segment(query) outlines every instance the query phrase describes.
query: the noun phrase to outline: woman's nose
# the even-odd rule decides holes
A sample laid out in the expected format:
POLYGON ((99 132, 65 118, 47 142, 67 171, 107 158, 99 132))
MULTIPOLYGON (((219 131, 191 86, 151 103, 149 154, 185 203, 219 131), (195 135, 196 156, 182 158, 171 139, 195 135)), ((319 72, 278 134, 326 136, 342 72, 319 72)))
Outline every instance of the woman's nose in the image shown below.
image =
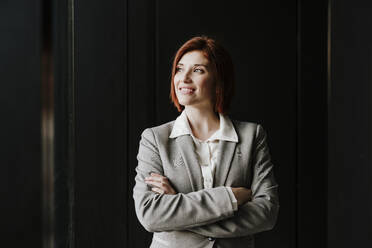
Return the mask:
POLYGON ((190 73, 190 71, 186 71, 182 74, 181 79, 182 81, 186 83, 189 82, 191 82, 190 73))

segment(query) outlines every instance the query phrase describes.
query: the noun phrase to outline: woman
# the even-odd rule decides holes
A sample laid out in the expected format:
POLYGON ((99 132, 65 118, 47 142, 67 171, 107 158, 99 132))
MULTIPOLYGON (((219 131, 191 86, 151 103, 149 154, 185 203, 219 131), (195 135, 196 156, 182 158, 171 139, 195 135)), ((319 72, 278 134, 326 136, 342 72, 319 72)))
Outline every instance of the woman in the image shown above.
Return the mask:
POLYGON ((138 161, 136 183, 133 192, 137 217, 146 230, 154 233, 151 248, 174 247, 180 248, 217 247, 254 247, 253 234, 274 228, 279 208, 277 186, 275 181, 266 138, 266 134, 260 124, 231 120, 226 114, 233 93, 234 83, 233 67, 231 59, 226 50, 213 39, 203 36, 193 38, 185 43, 177 52, 173 62, 171 85, 171 98, 178 111, 182 112, 176 120, 154 127, 145 129, 142 134, 137 157, 138 161))

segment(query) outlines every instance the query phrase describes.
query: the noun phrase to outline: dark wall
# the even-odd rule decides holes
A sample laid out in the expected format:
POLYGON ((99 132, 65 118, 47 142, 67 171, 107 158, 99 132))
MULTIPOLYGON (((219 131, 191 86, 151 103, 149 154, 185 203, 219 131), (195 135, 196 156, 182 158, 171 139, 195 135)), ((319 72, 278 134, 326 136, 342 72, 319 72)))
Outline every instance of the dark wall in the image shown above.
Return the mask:
POLYGON ((329 85, 329 153, 328 176, 328 247, 370 247, 372 243, 372 168, 372 148, 371 144, 372 138, 372 86, 372 14, 372 3, 368 1, 354 1, 352 5, 347 1, 332 1, 331 10, 332 14, 331 23, 332 30, 331 35, 331 79, 329 85))
POLYGON ((306 1, 298 1, 298 22, 297 31, 298 35, 297 58, 298 64, 297 71, 298 85, 297 98, 298 122, 297 137, 297 180, 296 188, 297 202, 296 239, 297 247, 305 248, 320 247, 326 247, 327 231, 326 213, 327 199, 326 191, 327 169, 327 50, 327 33, 328 29, 327 24, 327 5, 326 1, 318 1, 314 2, 306 1))
POLYGON ((127 217, 127 209, 131 199, 127 192, 127 175, 130 168, 127 161, 128 156, 127 125, 127 90, 128 84, 126 70, 127 63, 126 34, 126 1, 91 1, 87 2, 77 1, 75 5, 74 21, 75 35, 75 75, 76 83, 74 96, 76 100, 75 105, 75 140, 74 187, 74 230, 73 235, 75 239, 73 244, 77 247, 116 247, 125 246, 126 241, 127 217))
POLYGON ((75 180, 75 243, 78 248, 84 246, 101 247, 105 245, 118 247, 126 243, 132 247, 146 247, 151 241, 151 237, 138 222, 133 207, 132 192, 140 134, 145 128, 175 119, 178 114, 169 101, 170 71, 171 60, 178 47, 185 41, 195 35, 207 34, 219 39, 231 53, 236 67, 237 89, 230 116, 236 119, 261 123, 267 131, 278 182, 281 188, 281 210, 276 229, 257 235, 257 246, 268 247, 278 243, 282 247, 296 247, 296 192, 297 92, 298 79, 296 74, 297 62, 297 7, 295 1, 264 3, 251 3, 240 8, 213 1, 190 1, 181 8, 172 1, 135 1, 123 2, 109 1, 103 6, 101 2, 77 2, 75 11, 76 43, 76 153, 75 180))
POLYGON ((2 245, 11 244, 11 247, 25 247, 31 244, 38 248, 42 246, 42 193, 41 140, 41 50, 42 46, 41 25, 41 1, 1 1, 0 6, 0 98, 1 114, 0 135, 1 139, 0 174, 1 202, 2 238, 2 245))
POLYGON ((332 1, 330 10, 327 4, 292 0, 263 2, 236 5, 213 1, 189 1, 182 6, 166 0, 158 1, 135 0, 119 1, 70 1, 58 1, 1 3, 0 28, 2 40, 0 44, 1 106, 4 117, 1 123, 2 153, 1 185, 6 197, 2 205, 7 235, 14 247, 42 247, 43 237, 42 227, 43 215, 42 138, 41 125, 44 88, 41 83, 46 61, 42 54, 46 47, 46 40, 51 42, 53 71, 55 120, 54 151, 55 247, 146 247, 151 241, 151 234, 146 232, 135 216, 132 195, 140 134, 146 128, 175 119, 178 113, 169 101, 170 68, 173 55, 183 42, 195 35, 206 34, 218 39, 231 53, 236 69, 236 92, 230 114, 231 118, 261 123, 267 132, 277 180, 280 186, 280 213, 277 224, 273 230, 256 235, 258 247, 367 247, 371 245, 372 196, 371 177, 371 43, 371 3, 357 2, 353 5, 332 1), (50 21, 53 32, 45 32, 46 20, 50 21))

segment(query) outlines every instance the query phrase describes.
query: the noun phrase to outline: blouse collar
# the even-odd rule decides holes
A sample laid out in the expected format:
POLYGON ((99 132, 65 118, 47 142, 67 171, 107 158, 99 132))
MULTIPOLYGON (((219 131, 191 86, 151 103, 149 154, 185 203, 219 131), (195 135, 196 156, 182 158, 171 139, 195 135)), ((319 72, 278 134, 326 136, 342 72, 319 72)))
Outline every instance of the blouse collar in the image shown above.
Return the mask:
MULTIPOLYGON (((228 116, 223 114, 219 113, 220 121, 220 126, 218 130, 210 137, 205 141, 222 140, 234 142, 238 142, 238 137, 232 122, 228 116)), ((191 130, 186 112, 184 109, 181 114, 176 119, 170 135, 169 138, 175 138, 179 136, 186 135, 190 135, 194 138, 195 138, 191 130)))

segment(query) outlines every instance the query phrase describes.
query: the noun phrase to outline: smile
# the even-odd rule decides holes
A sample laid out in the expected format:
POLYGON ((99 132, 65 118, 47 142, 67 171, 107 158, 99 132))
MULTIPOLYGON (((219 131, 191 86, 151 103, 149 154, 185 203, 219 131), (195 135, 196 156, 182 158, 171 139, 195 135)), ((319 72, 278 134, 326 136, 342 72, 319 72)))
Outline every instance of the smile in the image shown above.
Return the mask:
POLYGON ((179 91, 183 94, 192 94, 195 90, 196 89, 185 87, 181 87, 179 91))

